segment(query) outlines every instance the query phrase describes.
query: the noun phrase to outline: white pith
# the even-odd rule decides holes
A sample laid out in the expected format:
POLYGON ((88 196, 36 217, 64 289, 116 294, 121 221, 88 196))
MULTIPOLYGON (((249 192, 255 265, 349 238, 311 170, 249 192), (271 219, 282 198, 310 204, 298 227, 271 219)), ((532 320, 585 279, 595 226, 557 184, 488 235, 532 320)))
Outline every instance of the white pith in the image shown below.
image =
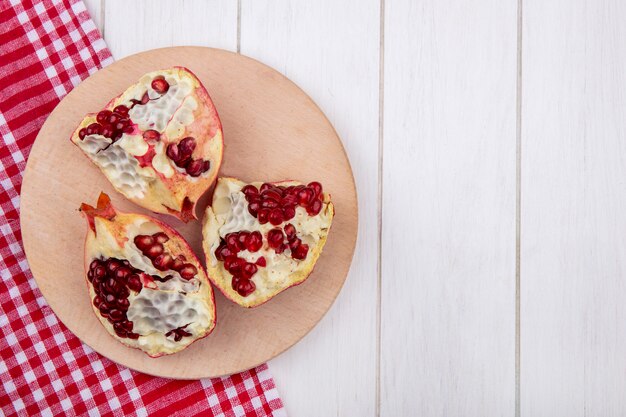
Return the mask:
MULTIPOLYGON (((113 221, 124 223, 124 236, 129 237, 122 246, 115 236, 116 232, 111 221, 98 217, 94 219, 96 233, 89 232, 86 244, 86 262, 88 266, 93 259, 106 259, 110 258, 127 259, 133 267, 141 270, 150 275, 166 276, 170 274, 173 278, 165 282, 154 281, 153 288, 143 288, 138 294, 131 290, 128 299, 130 304, 127 313, 128 319, 133 322, 133 332, 141 335, 138 339, 118 338, 115 333, 111 324, 100 316, 99 310, 95 309, 96 313, 109 332, 125 344, 142 349, 151 356, 157 356, 177 352, 199 338, 205 336, 215 323, 214 310, 212 304, 212 291, 201 267, 191 253, 186 253, 186 262, 195 265, 199 273, 189 281, 185 280, 175 271, 158 271, 151 263, 134 245, 133 240, 136 235, 151 235, 164 230, 144 216, 117 214, 113 221), (169 331, 187 325, 184 330, 192 334, 176 342, 173 335, 164 336, 169 331)), ((182 253, 179 246, 171 239, 163 245, 174 257, 182 253)), ((90 293, 93 300, 95 293, 90 284, 90 293)))
MULTIPOLYGON (((215 189, 212 206, 207 208, 203 230, 203 242, 209 274, 215 281, 219 280, 218 285, 222 291, 227 291, 230 297, 243 306, 253 306, 268 299, 297 282, 301 281, 307 277, 298 278, 312 269, 322 248, 330 228, 334 212, 332 205, 327 197, 319 215, 309 216, 304 208, 297 206, 295 218, 276 226, 268 222, 262 225, 247 211, 248 204, 241 190, 246 183, 230 178, 220 178, 215 189), (253 263, 262 256, 266 259, 267 267, 259 267, 252 279, 256 286, 256 290, 246 297, 241 297, 231 286, 232 275, 224 267, 224 263, 217 260, 215 251, 227 233, 243 231, 259 231, 263 237, 263 245, 260 251, 252 253, 247 250, 239 251, 237 256, 253 263), (296 260, 291 257, 291 250, 287 249, 279 255, 267 243, 267 233, 274 228, 279 228, 284 231, 284 226, 291 223, 296 227, 296 236, 309 246, 309 252, 305 260, 296 260)), ((286 186, 300 183, 280 183, 286 186)), ((258 188, 263 183, 251 183, 258 188)))
POLYGON ((119 105, 124 105, 130 108, 128 117, 136 128, 130 133, 123 133, 121 138, 109 147, 112 140, 101 135, 88 135, 82 141, 78 135, 79 130, 96 121, 96 113, 87 116, 73 134, 72 140, 103 172, 116 189, 134 202, 155 212, 170 214, 168 208, 179 213, 182 209, 185 196, 194 204, 213 181, 220 166, 223 143, 221 129, 217 129, 211 138, 209 128, 215 124, 206 120, 213 111, 211 104, 205 101, 204 89, 197 78, 187 70, 180 68, 167 69, 146 74, 106 107, 110 110, 119 105), (166 155, 167 145, 178 142, 184 137, 189 136, 191 131, 197 145, 192 155, 192 159, 209 160, 211 164, 210 169, 196 177, 189 176, 183 168, 178 167, 166 155), (149 148, 142 135, 145 130, 155 130, 163 135, 158 142, 151 142, 155 154, 149 166, 141 167, 135 156, 144 156, 149 148), (157 76, 163 76, 170 86, 165 94, 157 93, 150 84, 157 76), (146 91, 151 99, 145 104, 132 105, 131 100, 140 100, 146 91), (140 140, 143 146, 128 147, 129 143, 137 144, 140 140))

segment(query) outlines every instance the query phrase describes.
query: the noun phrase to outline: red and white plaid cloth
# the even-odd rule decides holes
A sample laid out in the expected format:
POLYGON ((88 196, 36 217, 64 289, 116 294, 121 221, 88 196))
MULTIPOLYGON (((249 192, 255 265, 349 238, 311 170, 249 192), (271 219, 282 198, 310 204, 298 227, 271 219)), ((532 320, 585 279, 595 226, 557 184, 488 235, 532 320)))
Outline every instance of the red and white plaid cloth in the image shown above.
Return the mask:
POLYGON ((181 381, 152 377, 122 367, 101 356, 82 343, 60 323, 43 298, 34 281, 24 255, 19 224, 20 188, 28 154, 39 130, 49 113, 70 90, 98 69, 113 62, 112 57, 81 0, 0 0, 0 323, 0 416, 70 415, 169 416, 175 415, 285 416, 284 409, 266 365, 230 377, 192 381, 181 381))

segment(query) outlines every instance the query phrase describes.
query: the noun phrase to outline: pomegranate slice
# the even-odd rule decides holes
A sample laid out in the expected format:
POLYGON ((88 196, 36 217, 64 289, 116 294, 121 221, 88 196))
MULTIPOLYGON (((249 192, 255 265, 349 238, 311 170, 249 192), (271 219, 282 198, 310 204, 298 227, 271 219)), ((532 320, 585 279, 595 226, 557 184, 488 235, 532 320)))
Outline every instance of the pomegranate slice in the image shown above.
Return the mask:
POLYGON ((102 193, 95 208, 86 204, 81 204, 81 210, 89 225, 85 246, 85 261, 89 292, 95 314, 108 332, 121 343, 139 349, 153 357, 179 352, 193 342, 208 335, 215 326, 216 316, 213 292, 205 271, 197 258, 183 238, 170 227, 148 216, 119 212, 115 210, 106 194, 102 193))
POLYGON ((195 205, 198 199, 214 182, 221 163, 223 150, 223 139, 220 119, 208 93, 197 77, 187 69, 180 66, 145 74, 140 80, 110 102, 100 112, 88 114, 72 134, 71 139, 104 174, 116 190, 135 203, 157 213, 171 214, 186 222, 195 218, 195 205))
POLYGON ((233 178, 219 178, 214 192, 212 206, 207 208, 203 222, 203 246, 207 263, 207 269, 211 280, 227 298, 244 307, 254 307, 260 305, 291 286, 302 283, 310 274, 325 244, 334 214, 334 208, 329 194, 324 193, 322 183, 312 182, 307 185, 292 181, 273 183, 254 183, 248 184, 233 178))

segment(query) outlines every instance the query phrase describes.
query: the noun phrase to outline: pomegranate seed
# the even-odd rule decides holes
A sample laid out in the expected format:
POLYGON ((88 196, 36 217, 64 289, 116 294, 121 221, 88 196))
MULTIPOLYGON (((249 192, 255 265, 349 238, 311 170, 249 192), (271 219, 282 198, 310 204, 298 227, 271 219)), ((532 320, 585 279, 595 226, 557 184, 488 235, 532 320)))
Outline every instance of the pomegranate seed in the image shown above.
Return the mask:
POLYGON ((204 165, 204 161, 200 160, 192 160, 186 167, 186 171, 189 175, 193 177, 197 177, 201 175, 202 174, 204 165))
POLYGON ((102 135, 108 138, 111 138, 112 134, 113 136, 114 131, 111 125, 107 123, 108 124, 103 125, 102 131, 102 135))
POLYGON ((250 184, 245 186, 244 186, 241 191, 243 192, 246 197, 246 199, 248 199, 252 196, 256 196, 260 194, 259 193, 258 189, 254 186, 250 184))
POLYGON ((319 214, 322 208, 322 202, 319 200, 314 200, 312 204, 308 207, 307 208, 307 213, 312 216, 319 214))
POLYGON ((121 114, 119 115, 124 116, 128 115, 129 111, 128 107, 124 105, 118 105, 112 110, 116 113, 121 114))
POLYGON ((124 316, 124 313, 121 311, 117 309, 113 309, 109 312, 110 320, 110 321, 117 322, 123 320, 124 316))
POLYGON ((237 253, 239 251, 238 244, 238 237, 236 233, 230 233, 225 236, 225 239, 228 247, 233 253, 237 253))
POLYGON ((90 282, 94 281, 93 280, 93 271, 91 270, 89 270, 87 274, 88 280, 90 282))
POLYGON ((171 255, 167 254, 162 254, 158 256, 152 261, 154 267, 159 270, 161 271, 165 271, 169 269, 173 262, 173 259, 171 255))
POLYGON ((151 259, 154 259, 164 253, 164 249, 163 245, 159 243, 155 243, 144 252, 144 255, 151 259))
POLYGON ((297 249, 300 245, 301 243, 301 239, 297 238, 289 242, 289 248, 293 251, 297 249))
POLYGON ((110 294, 108 294, 107 296, 106 294, 105 300, 106 304, 111 305, 115 303, 116 299, 114 295, 110 294))
POLYGON ((313 197, 314 193, 312 189, 306 188, 305 188, 298 193, 298 201, 300 205, 304 206, 308 205, 311 200, 313 197))
POLYGON ((194 138, 192 137, 187 137, 183 139, 182 139, 178 145, 180 153, 183 157, 187 157, 191 155, 194 150, 196 146, 196 142, 194 138))
POLYGON ((131 339, 135 339, 135 340, 139 338, 140 335, 136 333, 129 333, 128 332, 127 337, 131 339))
POLYGON ((133 133, 134 129, 133 125, 129 124, 123 129, 123 132, 129 134, 133 133))
POLYGON ((282 197, 280 202, 281 206, 284 206, 295 205, 298 203, 298 199, 296 195, 294 194, 287 194, 282 197))
POLYGON ((296 211, 295 207, 293 206, 288 206, 283 208, 283 217, 285 221, 291 220, 291 219, 295 217, 296 211))
POLYGON ((97 259, 94 259, 90 264, 89 269, 92 270, 99 266, 101 266, 101 261, 97 259))
POLYGON ((211 164, 209 160, 205 160, 207 161, 204 161, 203 170, 203 172, 206 172, 210 170, 211 166, 211 164))
POLYGON ((266 259, 262 256, 256 260, 256 264, 259 266, 264 267, 266 266, 266 259))
POLYGON ((102 265, 98 265, 93 271, 94 278, 101 279, 99 278, 103 278, 106 274, 106 270, 102 265))
POLYGON ((263 208, 272 209, 280 207, 278 202, 274 200, 269 199, 267 200, 263 200, 261 203, 261 207, 263 208))
POLYGON ((287 224, 284 228, 285 233, 287 237, 288 242, 289 241, 293 240, 296 236, 296 229, 294 225, 292 224, 287 224))
POLYGON ((175 271, 179 271, 184 267, 185 263, 184 264, 185 258, 180 255, 174 260, 172 264, 171 269, 175 271))
POLYGON ((127 119, 122 119, 116 123, 115 126, 115 130, 120 131, 121 131, 126 127, 128 122, 127 119))
POLYGON ((242 277, 246 279, 250 279, 257 271, 258 270, 257 266, 253 263, 248 262, 243 266, 242 271, 242 277))
POLYGON ((280 225, 283 221, 283 213, 281 209, 277 208, 270 211, 269 220, 271 224, 275 226, 280 225))
POLYGON ((224 261, 227 257, 234 255, 232 251, 225 245, 221 245, 216 249, 215 254, 216 258, 220 261, 224 261))
POLYGON ((167 242, 168 240, 169 242, 169 238, 167 234, 163 232, 160 232, 153 234, 152 237, 157 243, 161 243, 162 244, 167 242))
POLYGON ((127 286, 123 285, 125 286, 121 286, 121 287, 117 294, 118 298, 127 298, 130 294, 130 292, 127 286))
POLYGON ((120 267, 120 262, 114 259, 109 259, 107 262, 106 266, 107 270, 111 273, 115 272, 116 269, 120 267))
POLYGON ((248 207, 248 210, 250 214, 254 217, 256 217, 259 209, 260 208, 260 204, 257 202, 251 202, 248 207))
POLYGON ((262 236, 260 232, 259 231, 255 231, 251 233, 250 233, 248 237, 246 239, 246 248, 251 252, 256 252, 261 249, 262 245, 262 236))
POLYGON ((127 337, 128 333, 122 329, 120 328, 115 329, 114 327, 114 330, 117 336, 123 338, 127 337))
POLYGON ((175 161, 175 164, 179 167, 185 169, 188 164, 191 160, 191 158, 189 157, 182 157, 177 161, 175 161))
POLYGON ((282 243, 284 239, 284 236, 282 230, 278 228, 274 228, 269 231, 267 236, 268 240, 268 244, 270 247, 275 249, 279 247, 282 243))
POLYGON ((301 260, 305 259, 308 253, 309 247, 307 244, 300 244, 297 248, 292 251, 292 258, 299 260, 301 260))
POLYGON ((288 247, 287 245, 283 244, 282 244, 277 248, 275 248, 276 255, 277 254, 282 254, 288 247))
POLYGON ((106 303, 102 302, 98 307, 102 316, 104 317, 108 316, 109 309, 106 303))
POLYGON ((121 119, 120 115, 116 114, 117 113, 112 113, 108 118, 108 123, 112 125, 115 125, 121 119))
POLYGON ((151 130, 153 129, 149 130, 148 130, 143 133, 143 138, 146 140, 154 141, 158 141, 160 138, 160 133, 155 130, 151 130))
POLYGON ((131 273, 132 273, 131 269, 125 266, 122 266, 115 271, 115 277, 121 280, 126 280, 131 273))
POLYGON ((238 258, 235 256, 231 256, 225 259, 224 265, 225 269, 227 269, 230 273, 237 276, 242 267, 245 264, 245 260, 238 258))
POLYGON ((140 292, 143 287, 139 275, 135 274, 133 274, 128 278, 128 282, 127 284, 129 288, 133 291, 138 292, 140 292))
POLYGON ((247 249, 246 244, 246 240, 247 240, 250 233, 246 231, 242 231, 237 234, 237 238, 238 248, 240 250, 245 250, 247 249))
POLYGON ((161 78, 156 78, 152 81, 151 86, 157 93, 161 94, 165 94, 169 89, 169 84, 165 79, 161 78))
POLYGON ((316 197, 322 194, 322 187, 321 183, 315 181, 310 183, 306 186, 309 188, 314 191, 314 196, 316 197))
POLYGON ((102 127, 100 124, 96 123, 92 123, 87 127, 88 132, 91 132, 91 134, 101 134, 102 132, 102 127))
POLYGON ((154 244, 154 240, 152 236, 146 235, 137 235, 134 239, 134 243, 140 251, 144 252, 154 244))
POLYGON ((133 327, 133 322, 129 321, 130 320, 126 320, 124 321, 119 323, 120 327, 125 330, 128 331, 132 331, 133 327))
POLYGON ((262 193, 263 191, 268 190, 274 187, 272 186, 274 185, 267 183, 263 183, 260 188, 260 192, 262 193))
POLYGON ((129 307, 129 300, 126 298, 119 298, 116 300, 116 304, 118 308, 124 311, 126 311, 129 307))
POLYGON ((115 293, 119 290, 120 286, 119 282, 114 278, 112 277, 106 281, 106 287, 111 293, 115 293))
POLYGON ((102 303, 102 298, 100 296, 96 295, 93 300, 93 305, 97 307, 102 303))
POLYGON ((278 203, 281 199, 281 195, 277 192, 275 188, 274 189, 270 189, 266 190, 261 193, 261 199, 267 199, 272 200, 278 203))
POLYGON ((166 154, 172 161, 176 162, 180 160, 180 155, 178 147, 178 145, 174 143, 168 145, 166 152, 166 154))
POLYGON ((247 280, 242 280, 238 282, 236 290, 241 296, 246 297, 255 291, 256 287, 253 281, 247 280))
POLYGON ((82 141, 87 135, 87 129, 85 128, 83 128, 79 130, 79 137, 82 141))
POLYGON ((194 265, 190 264, 185 264, 183 268, 179 272, 182 278, 188 280, 192 279, 198 273, 197 269, 194 265))
POLYGON ((106 123, 109 117, 112 113, 110 110, 101 110, 97 115, 96 119, 98 123, 102 124, 106 123))
POLYGON ((263 208, 258 211, 257 216, 258 220, 260 224, 265 224, 268 222, 270 210, 265 208, 263 208))

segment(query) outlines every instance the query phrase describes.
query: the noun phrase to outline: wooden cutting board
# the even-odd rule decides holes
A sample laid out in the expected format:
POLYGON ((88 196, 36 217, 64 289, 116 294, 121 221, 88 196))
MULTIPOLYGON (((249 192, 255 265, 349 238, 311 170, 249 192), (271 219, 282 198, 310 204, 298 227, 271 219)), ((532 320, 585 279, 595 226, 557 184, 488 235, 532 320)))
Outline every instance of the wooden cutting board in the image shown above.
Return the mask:
MULTIPOLYGON (((355 247, 358 215, 356 189, 349 161, 341 142, 332 126, 314 102, 292 82, 276 71, 252 59, 227 51, 198 47, 176 47, 149 51, 128 57, 96 73, 76 87, 53 111, 40 132, 30 154, 24 176, 21 198, 21 225, 27 258, 36 281, 48 303, 64 324, 84 342, 101 354, 120 364, 148 374, 181 379, 193 379, 225 375, 245 370, 267 361, 289 348, 311 330, 329 309, 345 281, 355 247), (100 191, 106 191, 120 210, 151 214, 119 195, 101 173, 68 139, 86 112, 97 112, 110 100, 147 72, 177 65, 191 69, 205 85, 217 108, 224 128, 225 150, 220 176, 236 176, 246 181, 276 181, 286 179, 321 182, 335 204, 336 214, 327 244, 312 275, 302 285, 289 289, 258 308, 244 309, 227 300, 216 290, 218 324, 212 334, 179 353, 155 359, 138 350, 127 348, 112 338, 99 323, 91 308, 83 268, 83 249, 87 225, 77 209, 82 202, 94 204, 100 191)), ((180 231, 203 261, 200 220, 185 224, 167 216, 156 216, 180 231)), ((209 199, 208 192, 197 213, 201 216, 209 199)))

